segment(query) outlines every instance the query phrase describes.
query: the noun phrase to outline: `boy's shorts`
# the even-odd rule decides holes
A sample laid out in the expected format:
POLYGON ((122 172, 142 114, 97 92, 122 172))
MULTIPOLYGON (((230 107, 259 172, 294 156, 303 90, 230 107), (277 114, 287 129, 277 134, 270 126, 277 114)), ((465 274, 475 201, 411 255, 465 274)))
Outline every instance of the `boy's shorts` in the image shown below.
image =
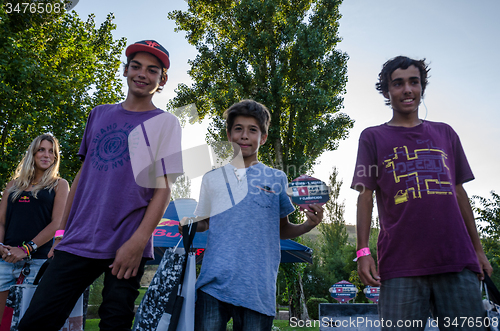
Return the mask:
POLYGON ((467 269, 460 272, 411 277, 393 278, 382 282, 378 306, 380 318, 386 322, 381 326, 381 331, 402 329, 407 330, 423 330, 429 323, 427 319, 432 312, 436 324, 431 325, 439 325, 440 329, 461 330, 484 330, 486 312, 483 306, 480 283, 475 273, 467 269))
MULTIPOLYGON (((26 261, 24 260, 19 261, 16 263, 9 263, 4 261, 0 259, 0 292, 7 291, 9 290, 11 286, 16 284, 17 280, 26 261)), ((29 267, 29 274, 25 276, 24 283, 27 284, 33 284, 36 276, 41 266, 46 260, 44 259, 33 259, 28 261, 29 267)))

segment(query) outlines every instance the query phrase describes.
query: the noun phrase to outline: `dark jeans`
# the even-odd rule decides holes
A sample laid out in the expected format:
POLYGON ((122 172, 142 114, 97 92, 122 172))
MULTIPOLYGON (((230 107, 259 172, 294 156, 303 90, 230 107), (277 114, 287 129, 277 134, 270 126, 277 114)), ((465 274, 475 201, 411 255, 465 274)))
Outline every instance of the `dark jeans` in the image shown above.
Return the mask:
POLYGON ((86 288, 90 285, 103 273, 105 273, 103 294, 103 301, 99 309, 99 315, 101 319, 99 326, 101 330, 131 330, 134 313, 134 302, 139 293, 140 280, 144 272, 145 259, 142 260, 137 276, 129 279, 119 279, 111 274, 109 266, 114 259, 95 259, 85 258, 61 251, 56 251, 55 256, 44 274, 27 310, 19 325, 19 331, 57 331, 61 329, 77 301, 86 288))
POLYGON ((198 289, 197 296, 195 318, 195 331, 225 331, 228 321, 233 318, 233 331, 271 331, 273 324, 274 316, 268 316, 257 312, 247 308, 236 306, 220 301, 212 296, 198 289))

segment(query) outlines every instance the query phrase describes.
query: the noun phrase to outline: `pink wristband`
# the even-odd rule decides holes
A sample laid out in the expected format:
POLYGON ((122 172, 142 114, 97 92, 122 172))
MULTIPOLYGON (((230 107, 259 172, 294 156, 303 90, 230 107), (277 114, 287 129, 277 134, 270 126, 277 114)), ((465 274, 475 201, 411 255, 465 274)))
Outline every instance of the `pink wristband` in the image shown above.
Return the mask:
POLYGON ((357 257, 356 260, 363 256, 371 255, 370 249, 367 247, 361 249, 356 252, 357 257))
POLYGON ((55 232, 55 236, 54 236, 55 238, 60 237, 62 238, 64 234, 65 230, 58 230, 55 232))

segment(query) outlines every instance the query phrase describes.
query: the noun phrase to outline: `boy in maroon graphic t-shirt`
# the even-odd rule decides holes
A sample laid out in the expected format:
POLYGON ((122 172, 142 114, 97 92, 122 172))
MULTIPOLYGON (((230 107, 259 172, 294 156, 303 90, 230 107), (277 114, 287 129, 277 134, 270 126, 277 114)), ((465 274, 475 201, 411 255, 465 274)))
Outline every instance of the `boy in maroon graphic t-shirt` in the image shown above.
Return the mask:
MULTIPOLYGON (((449 125, 420 119, 418 115, 418 109, 426 87, 428 68, 424 61, 400 56, 385 62, 376 86, 386 99, 386 104, 392 107, 393 115, 390 121, 381 125, 365 129, 360 136, 355 173, 351 187, 359 191, 357 210, 357 248, 358 274, 365 285, 380 286, 379 313, 383 321, 382 330, 400 330, 406 321, 411 321, 414 330, 423 330, 430 314, 438 322, 440 328, 451 324, 455 318, 483 319, 485 315, 478 279, 482 279, 485 271, 490 275, 492 270, 481 245, 470 204, 462 184, 474 178, 457 135, 449 125), (380 232, 377 245, 378 261, 378 270, 368 248, 374 190, 376 194, 380 223, 380 232)), ((474 323, 461 329, 482 330, 482 324, 474 323)))

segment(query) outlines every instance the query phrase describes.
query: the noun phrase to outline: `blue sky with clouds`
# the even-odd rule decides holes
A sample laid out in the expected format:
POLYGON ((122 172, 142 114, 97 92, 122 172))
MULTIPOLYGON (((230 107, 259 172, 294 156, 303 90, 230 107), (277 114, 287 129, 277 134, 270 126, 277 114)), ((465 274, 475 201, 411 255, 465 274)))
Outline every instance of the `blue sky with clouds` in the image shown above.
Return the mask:
MULTIPOLYGON (((355 223, 355 208, 357 193, 349 189, 355 162, 359 134, 365 127, 380 124, 389 120, 391 116, 391 109, 384 104, 384 99, 374 88, 377 77, 383 63, 394 56, 404 55, 416 58, 426 58, 431 67, 429 83, 425 98, 427 115, 424 107, 420 107, 421 118, 448 123, 458 132, 476 179, 464 186, 470 195, 488 196, 491 190, 500 191, 500 108, 496 101, 500 90, 500 67, 497 61, 500 50, 499 34, 500 22, 497 17, 500 10, 500 2, 496 0, 422 0, 418 1, 396 0, 345 0, 340 8, 341 15, 339 34, 343 40, 338 47, 349 55, 347 92, 344 97, 344 112, 356 121, 348 139, 341 142, 338 150, 326 153, 320 158, 321 163, 315 169, 315 176, 326 181, 333 166, 337 167, 344 184, 341 193, 346 203, 346 222, 355 223)), ((175 23, 167 19, 167 12, 178 9, 186 9, 186 2, 178 0, 145 0, 141 1, 119 0, 80 0, 75 9, 84 20, 90 12, 96 14, 96 23, 100 24, 109 12, 114 12, 116 27, 114 37, 127 37, 127 44, 146 39, 155 39, 169 50, 171 59, 168 82, 163 92, 154 98, 155 104, 162 109, 175 94, 174 90, 178 83, 190 84, 188 59, 196 58, 196 49, 188 44, 182 32, 175 33, 175 23)), ((205 125, 186 127, 183 144, 185 148, 203 144, 205 125)), ((199 182, 195 180, 192 185, 195 199, 199 182)))

